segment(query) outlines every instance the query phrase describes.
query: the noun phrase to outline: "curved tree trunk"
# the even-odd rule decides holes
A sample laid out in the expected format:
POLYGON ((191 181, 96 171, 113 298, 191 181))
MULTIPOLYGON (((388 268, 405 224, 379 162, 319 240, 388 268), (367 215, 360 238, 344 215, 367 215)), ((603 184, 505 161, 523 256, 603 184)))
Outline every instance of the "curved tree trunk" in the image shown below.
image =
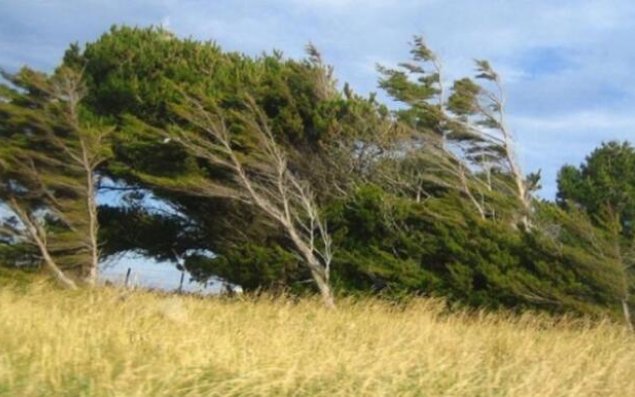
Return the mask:
POLYGON ((8 203, 10 208, 13 212, 20 220, 24 226, 27 234, 26 236, 31 242, 37 246, 43 261, 46 268, 61 285, 70 289, 77 289, 77 284, 62 271, 51 256, 46 243, 46 235, 44 229, 34 221, 28 213, 19 205, 15 199, 11 199, 8 203))

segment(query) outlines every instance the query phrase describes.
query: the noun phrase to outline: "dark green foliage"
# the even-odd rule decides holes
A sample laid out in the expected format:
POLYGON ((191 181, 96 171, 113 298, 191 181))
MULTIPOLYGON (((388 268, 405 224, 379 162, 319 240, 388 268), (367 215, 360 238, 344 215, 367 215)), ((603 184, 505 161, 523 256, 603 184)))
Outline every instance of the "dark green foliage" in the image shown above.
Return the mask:
POLYGON ((596 250, 611 257, 607 264, 611 273, 617 275, 611 285, 620 292, 613 301, 621 301, 622 308, 627 325, 632 329, 631 308, 635 303, 633 291, 635 291, 635 149, 627 142, 609 142, 594 150, 578 168, 571 166, 563 167, 558 176, 558 192, 557 199, 559 204, 570 211, 584 211, 608 240, 605 244, 596 244, 596 250))
POLYGON ((0 243, 0 267, 19 268, 26 268, 33 269, 39 267, 40 259, 37 250, 32 245, 23 243, 17 243, 13 241, 4 241, 0 243))
POLYGON ((632 145, 627 142, 609 142, 596 149, 587 157, 585 162, 578 168, 569 165, 562 168, 558 176, 558 190, 557 199, 560 205, 566 207, 570 205, 579 206, 592 216, 599 216, 601 212, 607 210, 613 213, 618 217, 624 235, 632 237, 635 232, 635 150, 632 145))
MULTIPOLYGON (((327 201, 346 190, 356 177, 349 172, 364 173, 368 159, 356 153, 358 143, 370 134, 380 118, 380 105, 350 93, 344 99, 335 89, 329 68, 323 65, 315 51, 304 61, 286 60, 276 53, 252 59, 242 55, 222 52, 213 44, 178 39, 159 29, 136 29, 123 27, 113 29, 96 42, 89 44, 82 50, 73 46, 67 54, 66 63, 83 65, 90 90, 87 99, 95 111, 116 120, 120 127, 114 139, 114 158, 102 172, 123 183, 151 189, 156 196, 172 203, 189 223, 188 235, 205 236, 193 240, 176 232, 156 238, 157 243, 151 243, 153 233, 138 233, 127 220, 120 223, 131 227, 116 227, 124 213, 105 208, 101 216, 102 224, 115 226, 116 232, 104 231, 105 253, 113 253, 124 247, 133 248, 138 235, 149 237, 141 243, 143 252, 161 259, 169 257, 174 244, 181 250, 188 248, 203 248, 217 253, 218 258, 241 257, 233 252, 254 243, 267 245, 271 238, 283 247, 288 247, 279 230, 245 205, 231 201, 223 185, 229 176, 224 169, 199 160, 172 142, 165 142, 165 133, 190 126, 183 116, 183 92, 204 97, 227 118, 234 145, 249 163, 259 161, 252 154, 258 141, 244 132, 237 121, 246 95, 252 97, 265 114, 278 142, 284 145, 292 171, 310 182, 320 201, 327 201), (196 190, 203 185, 217 185, 219 198, 215 199, 196 198, 196 190)), ((159 219, 142 214, 150 223, 168 221, 168 217, 159 219)), ((241 282, 238 272, 233 272, 230 281, 241 282)))
MULTIPOLYGON (((0 200, 12 212, 0 223, 0 235, 10 236, 13 248, 31 245, 50 267, 68 269, 83 277, 89 275, 91 267, 96 266, 97 243, 94 238, 97 229, 90 214, 95 214, 95 202, 96 168, 110 156, 110 147, 106 143, 107 136, 113 130, 99 118, 81 106, 85 88, 78 73, 71 69, 61 67, 51 77, 25 68, 15 75, 4 74, 10 85, 4 86, 8 99, 0 102, 0 200)), ((24 259, 18 256, 14 262, 23 263, 24 259)))
MULTIPOLYGON (((175 111, 182 103, 182 91, 204 97, 213 102, 232 122, 231 112, 241 109, 246 95, 251 96, 267 115, 276 139, 288 149, 292 168, 320 185, 315 191, 329 194, 332 180, 324 179, 325 174, 344 179, 340 173, 324 173, 324 169, 331 160, 324 155, 331 145, 341 150, 341 145, 333 145, 332 138, 352 139, 353 134, 361 135, 352 124, 358 122, 360 113, 373 117, 373 107, 359 97, 344 101, 334 89, 329 70, 315 56, 303 61, 286 60, 276 53, 253 59, 240 54, 223 52, 214 44, 179 39, 160 29, 114 28, 97 41, 89 44, 82 50, 73 46, 66 55, 66 63, 84 65, 89 88, 88 101, 95 111, 116 119, 121 127, 116 137, 115 158, 106 170, 111 176, 124 179, 129 183, 137 182, 141 176, 166 176, 186 182, 188 178, 217 177, 222 172, 199 163, 175 144, 164 144, 162 130, 189 125, 175 111)), ((253 140, 233 127, 233 139, 241 151, 248 152, 253 140)), ((161 191, 159 195, 174 199, 174 194, 161 191)))
POLYGON ((305 284, 312 284, 311 275, 301 266, 301 259, 291 253, 286 249, 274 243, 268 245, 246 243, 233 247, 223 255, 211 259, 201 256, 192 256, 187 262, 187 269, 194 269, 195 273, 207 275, 212 274, 242 286, 246 290, 250 291, 261 289, 271 290, 298 289, 307 289, 305 284))
POLYGON ((603 235, 586 220, 569 215, 550 204, 541 205, 538 210, 541 228, 528 232, 511 229, 504 224, 481 220, 459 197, 448 195, 434 198, 422 203, 394 196, 375 186, 367 186, 358 191, 354 197, 331 208, 329 218, 337 248, 334 278, 342 288, 357 290, 375 290, 393 294, 407 292, 428 295, 442 296, 471 305, 493 307, 503 306, 540 308, 561 312, 569 310, 598 314, 616 298, 615 282, 617 275, 605 261, 611 259, 601 255, 589 242, 603 242, 603 235), (558 232, 550 236, 548 226, 558 232))

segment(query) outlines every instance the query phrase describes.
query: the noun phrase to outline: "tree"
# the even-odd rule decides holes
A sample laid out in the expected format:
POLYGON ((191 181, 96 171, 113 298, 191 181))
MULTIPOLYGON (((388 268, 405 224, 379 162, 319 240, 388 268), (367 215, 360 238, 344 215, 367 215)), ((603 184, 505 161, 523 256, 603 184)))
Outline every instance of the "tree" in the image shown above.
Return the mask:
POLYGON ((510 307, 517 310, 528 307, 555 312, 575 312, 603 316, 619 294, 615 259, 609 249, 611 240, 599 229, 593 226, 584 214, 569 214, 552 204, 537 203, 534 228, 527 230, 512 229, 507 223, 483 220, 458 193, 430 197, 419 202, 376 185, 364 185, 354 194, 327 209, 327 215, 334 242, 338 248, 334 258, 333 283, 346 291, 375 291, 387 296, 416 293, 428 296, 442 296, 451 301, 478 307, 510 307))
POLYGON ((463 79, 446 88, 440 61, 419 38, 414 41, 412 62, 395 69, 383 68, 381 86, 406 107, 392 113, 373 96, 360 97, 346 84, 338 91, 332 72, 312 45, 306 60, 285 59, 280 52, 254 57, 223 51, 213 43, 181 39, 159 28, 114 27, 97 41, 68 49, 62 69, 53 76, 25 77, 23 86, 3 87, 0 132, 4 203, 14 196, 26 215, 7 220, 0 235, 0 256, 49 256, 65 277, 81 262, 80 278, 86 278, 94 258, 132 250, 162 261, 180 258, 197 279, 213 276, 251 291, 260 289, 302 291, 317 285, 326 304, 333 305, 332 289, 378 293, 391 296, 407 293, 444 296, 453 301, 476 306, 534 307, 554 311, 603 312, 621 293, 617 264, 627 251, 616 251, 608 229, 589 222, 586 215, 531 200, 538 176, 523 177, 513 151, 513 139, 504 121, 504 100, 498 76, 487 63, 479 62, 477 80, 463 79), (125 204, 105 203, 98 208, 94 226, 94 186, 124 193, 125 204), (82 70, 82 84, 64 84, 63 69, 82 70), (82 163, 82 142, 86 143, 88 157, 95 160, 82 163), (525 216, 535 227, 517 227, 525 216), (78 96, 69 94, 68 86, 80 88, 78 96), (33 236, 41 237, 43 249, 39 249, 33 236), (34 234, 24 227, 33 220, 34 234))
POLYGON ((214 252, 215 257, 187 264, 189 270, 201 266, 207 273, 251 289, 284 288, 306 289, 308 275, 302 260, 290 254, 297 250, 287 235, 260 210, 230 195, 236 192, 223 188, 235 182, 227 168, 195 156, 174 140, 164 144, 165 131, 191 128, 191 123, 179 115, 171 105, 182 99, 181 89, 212 101, 231 131, 233 148, 247 168, 260 161, 256 151, 250 151, 258 134, 233 128, 241 123, 237 115, 250 112, 244 105, 244 97, 251 97, 267 121, 267 127, 284 155, 287 169, 299 180, 310 187, 316 203, 325 208, 334 198, 348 195, 360 180, 372 174, 371 165, 377 156, 375 134, 389 135, 393 126, 387 111, 372 98, 361 98, 350 90, 344 95, 336 90, 331 69, 323 64, 315 48, 310 47, 308 60, 285 59, 279 52, 254 58, 223 51, 213 43, 179 39, 161 29, 117 27, 82 49, 74 45, 66 52, 65 65, 83 68, 89 90, 84 104, 93 112, 116 122, 118 128, 113 137, 113 157, 101 171, 120 186, 140 192, 149 192, 175 211, 154 215, 142 207, 130 208, 101 207, 105 252, 110 255, 121 249, 137 249, 160 260, 173 259, 172 249, 176 247, 179 255, 197 249, 214 252), (157 223, 171 226, 163 230, 176 230, 184 223, 188 232, 160 233, 153 231, 139 238, 137 228, 121 228, 119 219, 143 219, 142 225, 157 223), (262 260, 254 260, 252 270, 238 271, 250 267, 244 252, 250 252, 262 260), (211 196, 201 191, 215 190, 224 193, 211 196), (242 264, 231 269, 230 262, 242 264), (149 241, 148 236, 155 236, 157 241, 149 241))
POLYGON ((233 183, 229 186, 216 186, 212 183, 207 183, 198 188, 200 195, 214 197, 225 195, 235 199, 245 201, 254 206, 279 225, 292 243, 295 251, 302 257, 313 278, 327 307, 334 307, 335 303, 330 284, 330 269, 332 258, 331 239, 325 223, 320 216, 318 207, 309 187, 289 170, 287 163, 287 157, 275 140, 274 136, 263 113, 252 100, 246 100, 247 111, 233 114, 246 134, 256 141, 250 154, 256 161, 243 159, 241 155, 235 148, 236 143, 230 132, 230 128, 213 103, 184 94, 185 102, 177 107, 177 113, 192 124, 192 129, 179 128, 166 135, 166 139, 174 139, 193 155, 206 161, 213 165, 219 165, 229 170, 233 176, 233 183))
POLYGON ((629 327, 633 329, 631 317, 632 292, 635 282, 635 150, 629 142, 620 143, 614 141, 603 144, 592 152, 578 168, 568 165, 561 169, 558 176, 557 202, 564 208, 580 208, 592 217, 596 225, 603 229, 610 236, 612 243, 610 250, 618 260, 617 264, 620 276, 621 303, 625 320, 629 327))
MULTIPOLYGON (((515 198, 520 205, 522 223, 529 225, 528 217, 531 211, 531 191, 528 181, 523 174, 515 152, 512 133, 505 121, 505 109, 506 101, 500 77, 486 61, 476 60, 477 79, 484 83, 478 84, 467 77, 454 82, 449 96, 445 87, 442 65, 437 55, 431 51, 421 37, 415 37, 411 52, 412 62, 401 63, 399 69, 379 68, 382 77, 380 84, 393 98, 407 105, 405 109, 396 111, 397 118, 417 132, 414 148, 430 153, 439 152, 436 158, 446 157, 445 180, 455 180, 450 186, 454 186, 466 196, 483 219, 493 212, 496 208, 488 208, 485 198, 494 190, 515 198)), ((419 172, 424 173, 439 167, 428 167, 419 172)), ((439 160, 429 162, 434 165, 439 160)))
POLYGON ((87 284, 94 284, 97 276, 99 257, 98 225, 96 196, 97 168, 110 156, 106 140, 112 129, 82 110, 80 103, 86 92, 79 72, 62 67, 52 77, 25 69, 15 75, 3 74, 14 87, 4 86, 5 100, 0 103, 0 139, 2 143, 0 154, 0 199, 11 211, 13 219, 5 222, 2 230, 16 242, 29 243, 36 247, 44 264, 63 285, 72 288, 76 287, 75 281, 65 273, 70 271, 87 284))

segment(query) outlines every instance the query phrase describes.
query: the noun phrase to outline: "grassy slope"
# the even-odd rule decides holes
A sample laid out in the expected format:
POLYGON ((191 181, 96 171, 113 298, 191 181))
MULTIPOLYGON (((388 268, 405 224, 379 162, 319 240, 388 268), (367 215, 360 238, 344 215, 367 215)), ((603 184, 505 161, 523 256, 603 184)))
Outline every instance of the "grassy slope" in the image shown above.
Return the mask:
POLYGON ((515 317, 499 315, 441 315, 441 305, 431 301, 418 300, 405 308, 396 308, 378 301, 341 302, 339 310, 329 313, 316 301, 256 300, 235 301, 162 296, 138 292, 126 294, 110 289, 77 292, 53 290, 47 284, 36 284, 25 289, 0 285, 0 396, 232 396, 283 395, 362 396, 366 395, 471 396, 635 396, 635 338, 620 327, 606 323, 590 324, 530 315, 515 317))

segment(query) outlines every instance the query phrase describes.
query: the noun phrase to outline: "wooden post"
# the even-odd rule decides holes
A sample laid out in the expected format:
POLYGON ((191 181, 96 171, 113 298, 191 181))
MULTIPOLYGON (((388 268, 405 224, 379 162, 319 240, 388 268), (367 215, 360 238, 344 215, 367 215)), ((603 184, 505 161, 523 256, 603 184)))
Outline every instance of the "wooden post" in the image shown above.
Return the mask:
POLYGON ((182 293, 183 289, 184 275, 185 273, 183 269, 181 272, 180 282, 178 290, 178 293, 182 293))
POLYGON ((127 271, 125 279, 125 288, 128 288, 129 286, 129 282, 131 273, 131 269, 130 266, 127 270, 127 271))

